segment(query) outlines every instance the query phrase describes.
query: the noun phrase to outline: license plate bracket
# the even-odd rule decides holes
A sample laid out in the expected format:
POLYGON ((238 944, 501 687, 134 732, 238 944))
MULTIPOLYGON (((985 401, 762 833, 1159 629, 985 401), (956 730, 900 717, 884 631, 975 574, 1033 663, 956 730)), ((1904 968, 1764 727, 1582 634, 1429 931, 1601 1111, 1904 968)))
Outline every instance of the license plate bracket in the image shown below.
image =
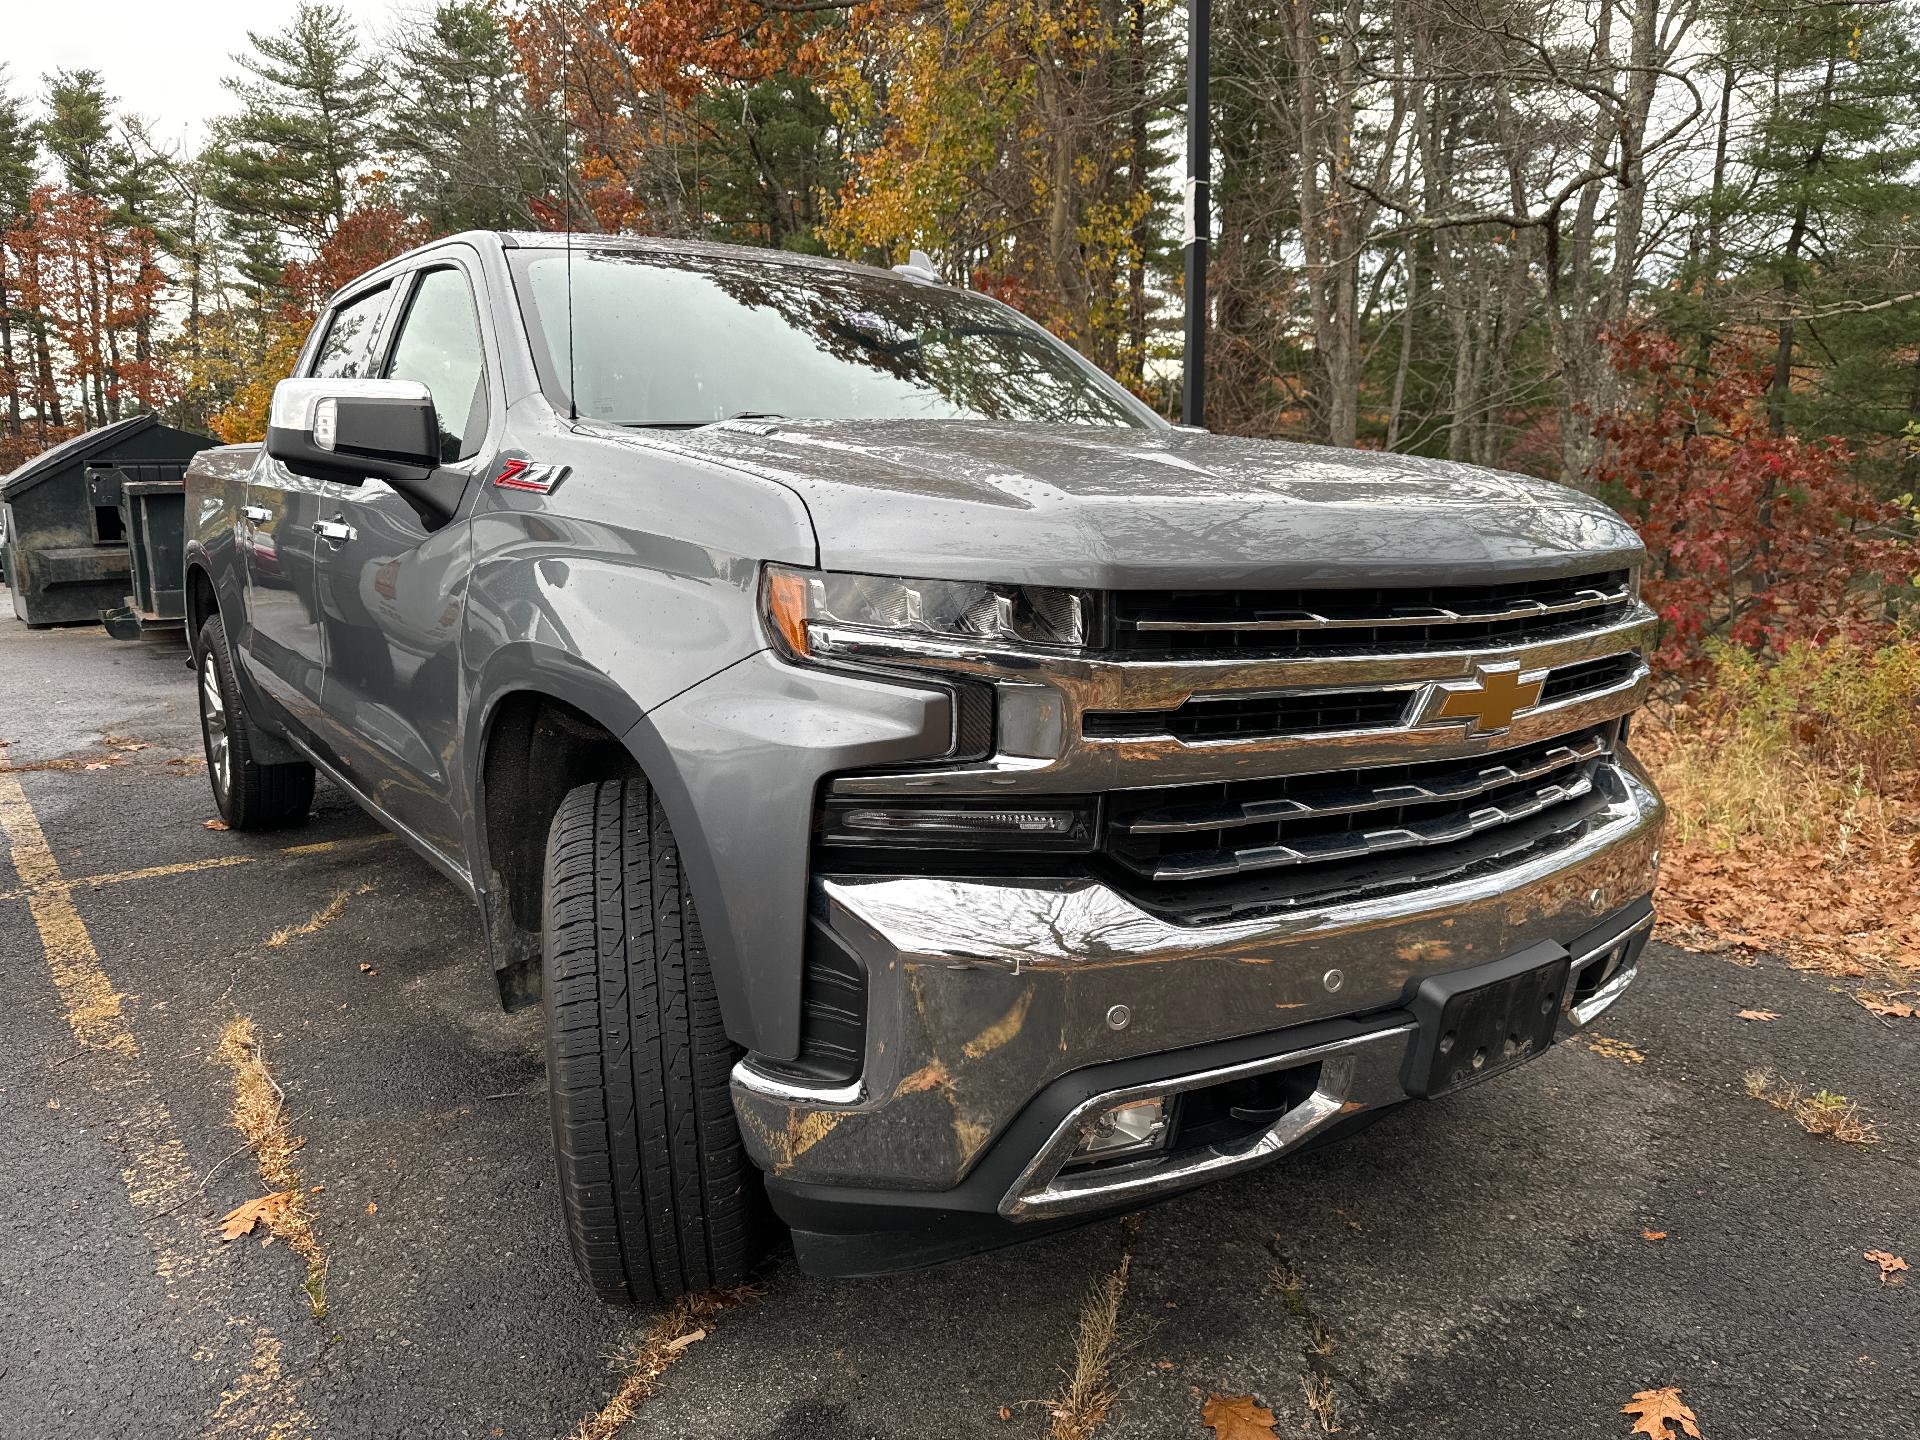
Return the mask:
POLYGON ((1426 978, 1408 1007, 1419 1021, 1415 1041, 1407 1059, 1404 1084, 1409 1095, 1430 1098, 1452 1092, 1507 1071, 1544 1051, 1555 1039, 1569 977, 1571 956, 1555 942, 1541 942, 1513 955, 1483 965, 1426 978))

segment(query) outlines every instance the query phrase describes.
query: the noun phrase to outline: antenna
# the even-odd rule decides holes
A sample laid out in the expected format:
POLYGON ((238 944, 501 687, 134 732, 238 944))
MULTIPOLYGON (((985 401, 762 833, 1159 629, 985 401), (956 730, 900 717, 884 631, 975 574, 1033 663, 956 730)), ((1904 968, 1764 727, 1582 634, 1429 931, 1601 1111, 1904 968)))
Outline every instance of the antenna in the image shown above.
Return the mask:
POLYGON ((571 127, 568 107, 567 80, 567 44, 563 37, 561 48, 562 141, 563 237, 566 303, 567 343, 567 370, 570 425, 576 424, 578 418, 573 301, 572 264, 571 160, 567 149, 571 127))

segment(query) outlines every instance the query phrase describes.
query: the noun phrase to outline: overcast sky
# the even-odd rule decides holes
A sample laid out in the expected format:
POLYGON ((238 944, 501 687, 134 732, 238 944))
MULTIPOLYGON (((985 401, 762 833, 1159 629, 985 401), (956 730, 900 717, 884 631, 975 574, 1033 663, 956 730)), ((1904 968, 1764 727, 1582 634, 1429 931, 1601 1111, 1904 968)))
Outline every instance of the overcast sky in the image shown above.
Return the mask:
MULTIPOLYGON (((43 89, 41 77, 57 69, 97 69, 122 107, 151 121, 157 141, 197 143, 208 119, 234 108, 232 95, 219 83, 236 70, 229 56, 246 47, 246 32, 280 30, 291 20, 297 0, 189 0, 175 5, 149 0, 0 0, 0 57, 10 92, 37 100, 43 89)), ((334 0, 368 32, 384 28, 393 14, 417 7, 402 0, 334 0)))

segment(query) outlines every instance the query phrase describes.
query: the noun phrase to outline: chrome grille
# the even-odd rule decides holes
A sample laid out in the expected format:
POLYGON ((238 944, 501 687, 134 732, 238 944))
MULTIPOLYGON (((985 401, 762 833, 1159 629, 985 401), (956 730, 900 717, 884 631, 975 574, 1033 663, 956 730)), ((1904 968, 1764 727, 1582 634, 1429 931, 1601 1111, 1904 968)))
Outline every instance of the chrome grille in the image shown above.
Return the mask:
POLYGON ((1579 576, 1488 585, 1324 590, 1128 591, 1112 595, 1113 644, 1122 651, 1209 652, 1225 649, 1275 655, 1389 650, 1398 653, 1527 643, 1602 625, 1625 614, 1632 603, 1629 572, 1617 570, 1579 576))
MULTIPOLYGON (((1196 696, 1173 710, 1089 711, 1083 718, 1083 733, 1090 738, 1138 739, 1168 735, 1190 744, 1393 729, 1411 723, 1411 707, 1423 690, 1418 686, 1376 690, 1314 691, 1280 695, 1196 696)), ((1594 694, 1631 680, 1641 669, 1639 655, 1630 652, 1549 670, 1538 703, 1546 704, 1594 694)))
POLYGON ((1577 827, 1605 797, 1617 725, 1611 724, 1490 756, 1159 790, 1114 792, 1108 799, 1102 851, 1141 903, 1196 920, 1350 898, 1382 890, 1432 885, 1474 866, 1505 862, 1577 827))
POLYGON ((1090 712, 1084 717, 1084 733, 1091 737, 1135 737, 1167 734, 1188 742, 1391 728, 1405 723, 1410 702, 1417 691, 1404 689, 1389 691, 1321 691, 1281 696, 1198 697, 1173 710, 1090 712))
POLYGON ((1638 653, 1623 653, 1559 668, 1550 672, 1543 687, 1539 703, 1544 704, 1595 692, 1625 682, 1639 671, 1641 663, 1638 653))

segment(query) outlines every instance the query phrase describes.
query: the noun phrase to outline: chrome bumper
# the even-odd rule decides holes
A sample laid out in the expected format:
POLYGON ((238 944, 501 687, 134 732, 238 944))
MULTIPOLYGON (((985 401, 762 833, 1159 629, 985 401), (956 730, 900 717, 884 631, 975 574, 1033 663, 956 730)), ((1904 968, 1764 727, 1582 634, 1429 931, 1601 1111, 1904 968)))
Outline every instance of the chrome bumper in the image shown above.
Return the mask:
MULTIPOLYGON (((1410 1098, 1402 1081, 1418 1028, 1411 1023, 1235 1065, 1193 1072, 1175 1080, 1106 1091, 1086 1099, 1061 1123, 1002 1198, 998 1212, 1012 1220, 1046 1219, 1121 1203, 1143 1203, 1165 1193, 1253 1167, 1303 1148, 1338 1121, 1410 1098), (1261 1132, 1227 1147, 1213 1146, 1109 1169, 1070 1171, 1064 1169, 1095 1119, 1118 1104, 1155 1097, 1168 1098, 1211 1085, 1317 1066, 1313 1090, 1261 1132)), ((1573 957, 1561 1027, 1564 1032, 1584 1028, 1618 1000, 1636 977, 1638 968, 1627 964, 1605 976, 1584 1003, 1570 1003, 1574 988, 1588 969, 1613 963, 1653 923, 1650 912, 1630 921, 1573 957)))
MULTIPOLYGON (((733 1071, 733 1095, 751 1153, 770 1175, 801 1184, 931 1192, 954 1187, 1029 1101, 1059 1076, 1084 1067, 1394 1007, 1425 976, 1481 963, 1546 939, 1566 944, 1652 889, 1663 807, 1644 775, 1629 762, 1620 768, 1620 787, 1567 844, 1548 854, 1481 877, 1297 915, 1199 927, 1168 924, 1096 880, 1014 881, 831 877, 814 881, 814 916, 863 962, 869 981, 866 1057, 861 1080, 842 1088, 790 1084, 744 1061, 733 1071)), ((1252 1154, 1226 1156, 1153 1182, 1153 1189, 1180 1185, 1298 1148, 1336 1118, 1400 1097, 1398 1062, 1407 1036, 1390 1030, 1345 1054, 1325 1056, 1315 1100, 1288 1112, 1252 1154)), ((1055 1214, 1114 1202, 1116 1181, 1061 1180, 1059 1131, 1035 1153, 1001 1210, 1011 1218, 1055 1214)), ((1625 990, 1632 973, 1610 974, 1567 1023, 1586 1024, 1625 990)), ((1282 1055, 1274 1067, 1317 1061, 1282 1055)))

